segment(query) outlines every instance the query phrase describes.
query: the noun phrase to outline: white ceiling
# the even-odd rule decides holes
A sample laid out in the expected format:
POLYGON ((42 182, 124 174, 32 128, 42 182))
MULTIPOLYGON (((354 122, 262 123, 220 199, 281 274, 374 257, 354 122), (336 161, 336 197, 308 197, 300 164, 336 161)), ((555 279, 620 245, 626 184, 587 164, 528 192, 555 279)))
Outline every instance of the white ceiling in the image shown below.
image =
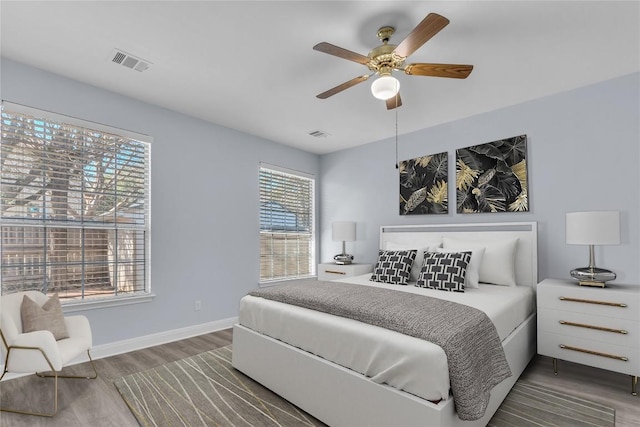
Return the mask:
POLYGON ((395 111, 390 111, 370 94, 370 80, 322 101, 314 95, 369 71, 365 66, 312 50, 322 40, 365 55, 380 43, 375 34, 380 26, 391 25, 397 29, 391 43, 398 44, 430 11, 448 17, 450 24, 411 56, 407 62, 424 62, 474 64, 474 70, 466 80, 399 75, 403 105, 398 111, 398 131, 402 134, 634 72, 640 70, 640 3, 636 1, 353 1, 42 1, 0 1, 2 56, 150 103, 315 153, 326 153, 394 136, 395 132, 395 111), (110 55, 114 47, 151 62, 151 68, 141 73, 112 63, 110 55), (325 138, 310 137, 308 132, 319 129, 331 135, 325 138))

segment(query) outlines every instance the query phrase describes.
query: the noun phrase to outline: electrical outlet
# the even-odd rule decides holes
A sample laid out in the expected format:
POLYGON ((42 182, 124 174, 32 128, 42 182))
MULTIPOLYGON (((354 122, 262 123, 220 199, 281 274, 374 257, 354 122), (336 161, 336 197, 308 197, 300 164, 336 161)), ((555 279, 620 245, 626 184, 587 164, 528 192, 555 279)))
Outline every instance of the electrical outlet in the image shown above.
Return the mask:
POLYGON ((196 311, 200 311, 201 309, 201 302, 200 300, 196 300, 195 303, 194 310, 196 311))

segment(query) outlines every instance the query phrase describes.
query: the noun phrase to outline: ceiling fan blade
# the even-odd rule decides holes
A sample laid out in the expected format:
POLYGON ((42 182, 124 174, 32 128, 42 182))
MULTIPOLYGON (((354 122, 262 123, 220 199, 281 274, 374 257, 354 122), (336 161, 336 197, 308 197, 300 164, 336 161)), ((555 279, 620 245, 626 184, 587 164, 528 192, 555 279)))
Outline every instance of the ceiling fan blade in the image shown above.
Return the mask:
POLYGON ((409 75, 440 77, 466 79, 473 69, 473 65, 449 64, 421 63, 416 63, 412 64, 408 64, 404 69, 405 73, 409 75))
POLYGON ((371 76, 367 75, 363 75, 350 80, 337 86, 322 93, 315 96, 320 99, 325 99, 347 89, 357 84, 367 80, 371 76))
POLYGON ((394 97, 392 97, 386 100, 386 106, 388 110, 391 110, 396 108, 402 106, 402 101, 400 96, 400 92, 394 97))
POLYGON ((409 56, 440 31, 449 23, 448 19, 440 15, 433 13, 428 14, 396 48, 393 53, 405 58, 409 56))
POLYGON ((314 46, 313 49, 318 51, 332 55, 362 64, 366 65, 370 59, 366 56, 359 54, 337 46, 331 44, 326 42, 321 42, 314 46))

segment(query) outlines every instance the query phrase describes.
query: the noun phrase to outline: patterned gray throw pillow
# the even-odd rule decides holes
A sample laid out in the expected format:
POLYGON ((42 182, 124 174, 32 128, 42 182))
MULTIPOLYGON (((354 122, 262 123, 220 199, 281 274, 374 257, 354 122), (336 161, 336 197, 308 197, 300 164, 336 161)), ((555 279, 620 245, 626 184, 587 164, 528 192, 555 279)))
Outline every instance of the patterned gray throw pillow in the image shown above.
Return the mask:
POLYGON ((467 267, 471 258, 471 252, 453 252, 449 253, 430 252, 426 253, 420 276, 415 286, 440 290, 458 292, 464 292, 464 285, 467 267))
POLYGON ((395 284, 406 285, 409 279, 412 265, 416 257, 417 250, 399 250, 395 251, 389 250, 379 250, 379 255, 370 280, 372 281, 390 284, 395 284))

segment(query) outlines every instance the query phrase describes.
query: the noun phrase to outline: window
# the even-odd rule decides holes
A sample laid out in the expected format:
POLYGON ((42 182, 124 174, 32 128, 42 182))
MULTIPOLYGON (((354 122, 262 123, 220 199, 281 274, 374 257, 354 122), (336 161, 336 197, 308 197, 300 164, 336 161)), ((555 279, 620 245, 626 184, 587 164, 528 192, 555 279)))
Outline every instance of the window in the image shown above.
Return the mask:
POLYGON ((314 200, 315 196, 314 177, 261 163, 260 171, 260 281, 264 282, 313 276, 315 271, 314 200))
POLYGON ((28 290, 38 290, 49 294, 56 293, 64 301, 149 293, 149 187, 150 137, 3 101, 0 155, 0 279, 2 294, 28 290))

